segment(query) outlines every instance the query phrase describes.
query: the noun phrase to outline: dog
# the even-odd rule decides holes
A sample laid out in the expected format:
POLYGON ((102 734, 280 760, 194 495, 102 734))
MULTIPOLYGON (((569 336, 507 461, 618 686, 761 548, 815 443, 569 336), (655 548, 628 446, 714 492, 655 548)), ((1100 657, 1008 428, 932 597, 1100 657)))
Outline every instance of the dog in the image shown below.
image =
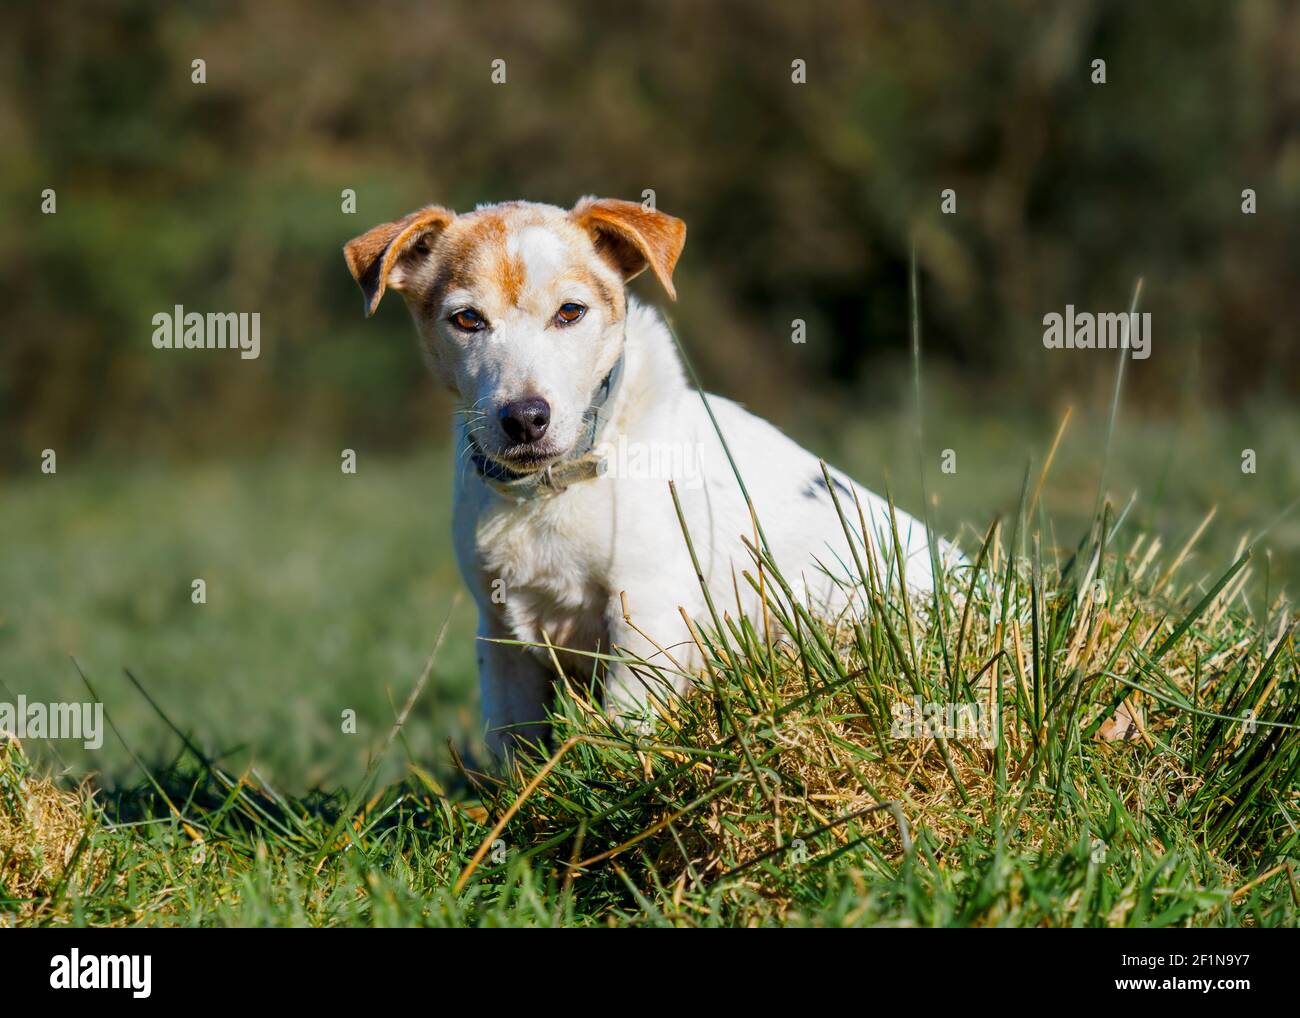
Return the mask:
MULTIPOLYGON (((759 618, 764 605, 745 572, 773 587, 772 563, 787 577, 792 598, 833 614, 851 603, 865 557, 880 577, 897 576, 914 593, 931 590, 932 564, 925 526, 817 459, 768 423, 729 400, 690 388, 665 320, 626 292, 628 282, 647 269, 674 300, 673 274, 686 238, 684 221, 640 203, 585 197, 571 209, 520 201, 481 206, 464 215, 433 205, 375 227, 345 245, 345 258, 371 316, 388 289, 401 293, 415 322, 425 360, 456 401, 453 539, 460 568, 479 610, 478 666, 488 746, 508 760, 522 743, 545 744, 557 676, 600 677, 606 712, 627 723, 643 725, 664 697, 683 693, 703 664, 700 633, 686 619, 709 621, 713 609, 759 618), (754 548, 771 556, 761 569, 754 548)), ((955 549, 943 542, 936 549, 950 562, 955 549)))

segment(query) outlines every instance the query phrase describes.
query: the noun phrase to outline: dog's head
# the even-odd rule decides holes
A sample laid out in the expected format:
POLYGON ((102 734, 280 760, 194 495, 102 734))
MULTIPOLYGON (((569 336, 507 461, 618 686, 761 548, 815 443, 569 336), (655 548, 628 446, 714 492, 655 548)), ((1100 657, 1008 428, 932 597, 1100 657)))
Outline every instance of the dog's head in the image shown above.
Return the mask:
POLYGON ((461 216, 435 205, 374 228, 345 245, 347 263, 364 294, 367 314, 373 314, 386 289, 400 291, 412 312, 432 370, 455 393, 478 451, 517 472, 540 470, 568 453, 581 440, 594 394, 621 354, 627 305, 624 283, 649 267, 671 297, 675 297, 671 275, 686 238, 683 221, 629 201, 585 198, 571 210, 517 201, 485 207, 461 216))

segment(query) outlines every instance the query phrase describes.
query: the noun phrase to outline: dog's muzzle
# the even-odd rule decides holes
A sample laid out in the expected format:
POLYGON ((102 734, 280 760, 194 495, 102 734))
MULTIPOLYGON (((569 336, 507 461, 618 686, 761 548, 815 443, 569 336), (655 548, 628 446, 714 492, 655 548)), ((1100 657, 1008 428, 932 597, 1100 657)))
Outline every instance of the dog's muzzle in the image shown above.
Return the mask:
POLYGON ((583 436, 565 456, 542 470, 529 473, 519 473, 487 457, 470 438, 470 462, 487 485, 500 494, 522 501, 563 492, 572 484, 595 478, 600 473, 601 457, 594 452, 598 438, 606 423, 623 375, 624 354, 620 353, 619 358, 598 386, 583 416, 584 426, 583 436))

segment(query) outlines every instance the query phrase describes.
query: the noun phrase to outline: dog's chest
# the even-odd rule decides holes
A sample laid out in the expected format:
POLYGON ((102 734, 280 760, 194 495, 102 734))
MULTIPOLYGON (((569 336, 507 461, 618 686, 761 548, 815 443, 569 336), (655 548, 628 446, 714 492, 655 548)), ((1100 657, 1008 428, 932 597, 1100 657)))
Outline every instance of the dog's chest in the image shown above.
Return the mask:
POLYGON ((490 601, 514 639, 588 651, 607 648, 605 614, 610 596, 601 564, 608 561, 608 552, 578 506, 564 512, 560 506, 550 502, 490 510, 482 514, 475 529, 475 554, 490 601))

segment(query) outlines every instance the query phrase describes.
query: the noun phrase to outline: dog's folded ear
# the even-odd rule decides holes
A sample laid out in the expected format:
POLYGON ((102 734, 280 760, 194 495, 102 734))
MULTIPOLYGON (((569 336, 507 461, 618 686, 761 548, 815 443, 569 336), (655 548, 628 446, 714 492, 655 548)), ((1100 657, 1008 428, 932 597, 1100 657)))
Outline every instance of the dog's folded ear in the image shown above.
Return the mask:
POLYGON ((367 316, 373 315, 386 289, 403 290, 407 280, 407 270, 415 259, 425 256, 436 237, 455 217, 455 213, 438 206, 429 206, 392 222, 379 225, 345 244, 344 252, 349 269, 363 292, 367 316))
POLYGON ((625 281, 630 280, 649 266, 670 297, 675 300, 676 294, 672 281, 672 272, 685 243, 686 224, 678 218, 631 201, 585 197, 578 202, 570 215, 591 234, 598 252, 620 271, 625 281))

